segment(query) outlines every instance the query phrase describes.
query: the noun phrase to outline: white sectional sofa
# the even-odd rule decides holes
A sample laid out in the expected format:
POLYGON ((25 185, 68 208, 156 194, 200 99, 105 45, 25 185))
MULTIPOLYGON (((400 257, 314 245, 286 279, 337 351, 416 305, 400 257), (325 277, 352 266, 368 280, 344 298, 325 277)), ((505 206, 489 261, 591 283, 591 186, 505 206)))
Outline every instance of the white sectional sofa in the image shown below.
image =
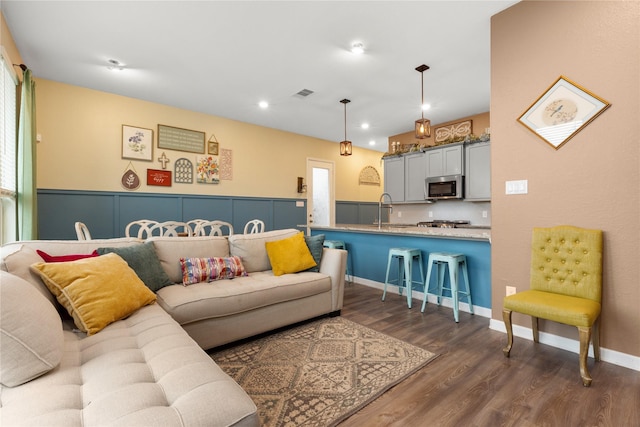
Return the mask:
MULTIPOLYGON (((244 391, 216 365, 204 350, 325 314, 338 313, 342 307, 346 251, 317 248, 318 240, 306 242, 315 246, 319 270, 275 275, 267 248, 300 236, 295 228, 257 234, 216 237, 153 238, 143 242, 136 239, 119 239, 76 241, 32 241, 11 243, 0 248, 0 310, 2 317, 0 340, 1 354, 0 425, 63 426, 258 426, 259 422, 255 405, 244 391), (103 304, 70 303, 78 289, 73 287, 85 279, 81 274, 55 298, 50 283, 59 281, 57 273, 65 275, 98 262, 108 264, 105 274, 117 275, 111 281, 115 293, 120 282, 140 279, 149 277, 144 268, 159 264, 162 278, 153 277, 156 283, 126 291, 115 303, 116 309, 126 305, 130 295, 143 295, 141 307, 95 332, 91 322, 84 322, 84 310, 103 310, 103 304), (180 258, 228 258, 238 256, 247 275, 184 286, 180 258), (45 263, 38 251, 53 256, 90 254, 98 248, 103 255, 78 261, 45 263), (151 246, 155 255, 151 260, 144 258, 138 271, 134 257, 142 248, 147 254, 151 246), (61 298, 71 310, 62 307, 61 298)), ((294 262, 299 256, 293 253, 289 258, 294 262)))

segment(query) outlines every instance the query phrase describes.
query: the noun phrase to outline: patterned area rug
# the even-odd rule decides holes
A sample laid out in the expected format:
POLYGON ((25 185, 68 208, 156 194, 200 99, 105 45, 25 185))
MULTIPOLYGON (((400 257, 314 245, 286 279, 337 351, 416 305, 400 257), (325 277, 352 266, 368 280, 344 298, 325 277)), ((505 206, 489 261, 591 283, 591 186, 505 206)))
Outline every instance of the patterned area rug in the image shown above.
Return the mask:
POLYGON ((435 358, 435 354, 340 317, 322 319, 216 352, 211 352, 211 356, 222 369, 239 383, 255 402, 263 427, 300 426, 333 426, 348 417, 435 358))

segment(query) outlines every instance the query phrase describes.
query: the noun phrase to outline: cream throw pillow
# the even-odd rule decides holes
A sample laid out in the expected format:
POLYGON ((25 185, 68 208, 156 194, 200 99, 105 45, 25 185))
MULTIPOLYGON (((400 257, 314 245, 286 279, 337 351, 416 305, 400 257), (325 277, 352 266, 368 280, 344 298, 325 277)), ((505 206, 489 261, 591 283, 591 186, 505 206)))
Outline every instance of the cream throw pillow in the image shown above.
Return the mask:
POLYGON ((0 381, 4 386, 11 387, 17 386, 33 379, 49 371, 57 366, 62 358, 64 345, 62 324, 60 316, 52 304, 28 282, 21 278, 0 270, 0 381))
POLYGON ((89 335, 95 334, 111 323, 126 317, 143 306, 155 302, 156 296, 141 280, 120 256, 114 253, 109 253, 102 256, 61 263, 37 263, 30 266, 34 271, 38 272, 46 285, 73 318, 76 326, 89 335))

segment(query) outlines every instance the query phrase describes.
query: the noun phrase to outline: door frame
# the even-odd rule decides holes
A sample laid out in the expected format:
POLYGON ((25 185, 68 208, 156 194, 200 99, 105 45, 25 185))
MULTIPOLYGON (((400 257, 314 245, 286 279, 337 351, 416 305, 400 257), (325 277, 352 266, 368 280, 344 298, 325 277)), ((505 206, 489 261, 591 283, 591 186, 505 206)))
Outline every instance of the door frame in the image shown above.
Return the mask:
POLYGON ((335 226, 335 162, 331 160, 320 159, 316 158, 307 158, 306 162, 307 202, 306 223, 307 221, 307 234, 310 234, 310 226, 313 224, 308 220, 313 217, 313 171, 314 167, 328 169, 329 173, 329 226, 335 226))

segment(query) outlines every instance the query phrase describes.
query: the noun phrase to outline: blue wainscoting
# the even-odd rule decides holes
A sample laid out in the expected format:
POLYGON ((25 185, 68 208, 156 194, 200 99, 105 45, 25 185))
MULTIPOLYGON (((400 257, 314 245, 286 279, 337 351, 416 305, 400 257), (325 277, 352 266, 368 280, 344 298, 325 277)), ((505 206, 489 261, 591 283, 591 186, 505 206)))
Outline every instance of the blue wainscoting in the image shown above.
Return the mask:
MULTIPOLYGON (((422 253, 424 272, 426 276, 428 255, 431 252, 443 252, 462 253, 466 255, 471 285, 471 293, 474 306, 491 309, 491 250, 489 241, 467 240, 423 237, 382 233, 371 233, 321 229, 312 231, 311 235, 325 234, 327 240, 339 240, 344 241, 349 252, 349 261, 353 276, 384 284, 385 279, 389 247, 404 247, 419 248, 422 253)), ((432 272, 430 289, 435 289, 436 283, 436 275, 432 272)), ((414 291, 423 292, 423 287, 414 287, 414 291)), ((393 275, 397 271, 394 265, 393 275)))
MULTIPOLYGON (((236 233, 242 233, 245 225, 248 221, 256 218, 264 221, 267 230, 294 228, 301 224, 306 224, 306 199, 300 199, 191 195, 142 193, 58 190, 40 189, 38 193, 38 222, 40 239, 76 239, 74 223, 80 221, 86 224, 93 238, 105 238, 122 237, 126 226, 129 222, 141 219, 147 219, 159 221, 188 221, 194 219, 215 219, 231 222, 236 233), (297 202, 302 202, 302 206, 297 206, 297 202)), ((337 223, 372 223, 377 213, 377 203, 349 202, 337 202, 336 219, 337 223)))

